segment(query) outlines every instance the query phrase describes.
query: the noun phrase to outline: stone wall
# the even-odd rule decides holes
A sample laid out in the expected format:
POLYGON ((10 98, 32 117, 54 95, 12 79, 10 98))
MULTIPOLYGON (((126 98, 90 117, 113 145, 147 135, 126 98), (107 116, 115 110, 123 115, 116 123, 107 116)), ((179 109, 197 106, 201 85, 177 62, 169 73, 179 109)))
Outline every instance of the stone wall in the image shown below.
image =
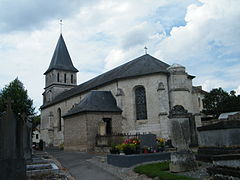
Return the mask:
POLYGON ((87 116, 86 114, 81 114, 83 115, 70 116, 72 117, 66 118, 64 120, 65 124, 64 141, 64 149, 67 150, 86 151, 87 151, 87 139, 87 116))
POLYGON ((98 133, 99 123, 101 122, 103 118, 111 118, 112 122, 112 133, 114 134, 121 133, 122 131, 122 118, 120 113, 103 113, 89 112, 68 117, 64 119, 65 124, 64 141, 64 149, 67 150, 89 151, 93 151, 96 143, 96 136, 98 133))
POLYGON ((198 128, 199 144, 200 147, 240 147, 240 135, 239 137, 240 131, 240 121, 236 120, 231 120, 233 121, 224 121, 214 124, 203 127, 200 127, 198 128))

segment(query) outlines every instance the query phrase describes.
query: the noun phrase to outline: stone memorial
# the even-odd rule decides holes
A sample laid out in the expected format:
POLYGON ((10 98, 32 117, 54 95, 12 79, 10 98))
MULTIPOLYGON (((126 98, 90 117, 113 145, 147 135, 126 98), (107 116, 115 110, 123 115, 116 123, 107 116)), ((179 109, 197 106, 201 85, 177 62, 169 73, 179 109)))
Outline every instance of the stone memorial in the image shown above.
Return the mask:
POLYGON ((153 149, 151 150, 156 150, 157 148, 156 135, 154 134, 142 134, 144 135, 139 135, 140 145, 140 147, 141 149, 147 147, 153 149))
POLYGON ((193 170, 197 168, 197 165, 194 154, 190 151, 189 146, 191 142, 191 135, 190 124, 189 122, 192 115, 193 114, 186 112, 188 111, 184 109, 184 107, 180 105, 177 105, 173 107, 173 108, 170 112, 169 119, 170 117, 170 127, 172 144, 176 149, 177 147, 177 152, 175 152, 171 154, 170 170, 172 172, 181 172, 193 170))
POLYGON ((22 116, 21 116, 23 120, 23 146, 24 156, 25 160, 30 161, 31 161, 32 157, 32 123, 28 117, 27 117, 25 113, 24 112, 22 116))
POLYGON ((240 179, 240 123, 239 118, 235 120, 226 120, 213 124, 197 128, 198 130, 199 140, 198 159, 202 161, 206 161, 210 162, 214 165, 208 168, 207 171, 212 179, 240 179))
POLYGON ((12 180, 25 180, 26 178, 26 163, 24 158, 23 147, 23 123, 22 119, 17 118, 13 112, 11 108, 11 101, 12 100, 8 99, 6 112, 1 113, 0 118, 0 171, 0 175, 1 179, 12 180))

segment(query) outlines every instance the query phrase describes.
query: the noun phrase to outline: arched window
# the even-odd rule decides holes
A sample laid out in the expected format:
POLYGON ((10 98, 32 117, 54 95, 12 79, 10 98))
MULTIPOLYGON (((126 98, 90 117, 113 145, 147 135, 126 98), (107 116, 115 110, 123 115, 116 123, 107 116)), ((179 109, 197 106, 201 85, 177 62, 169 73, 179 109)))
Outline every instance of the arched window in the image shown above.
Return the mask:
POLYGON ((66 74, 64 74, 64 83, 66 83, 66 74))
POLYGON ((62 109, 58 108, 58 131, 61 131, 61 110, 62 109))
POLYGON ((71 82, 73 85, 73 75, 71 75, 71 82))
POLYGON ((59 82, 60 81, 59 74, 58 72, 57 74, 57 82, 59 82))
POLYGON ((140 86, 135 89, 135 96, 136 112, 136 119, 138 120, 147 119, 147 114, 146 97, 145 88, 142 86, 140 86))

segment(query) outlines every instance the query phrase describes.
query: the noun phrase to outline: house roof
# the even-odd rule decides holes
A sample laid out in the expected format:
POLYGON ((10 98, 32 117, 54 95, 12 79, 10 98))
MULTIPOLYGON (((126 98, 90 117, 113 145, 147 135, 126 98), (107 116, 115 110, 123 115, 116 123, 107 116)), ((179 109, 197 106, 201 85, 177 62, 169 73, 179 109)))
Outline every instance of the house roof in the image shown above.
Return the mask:
POLYGON ((74 72, 78 72, 78 70, 74 67, 68 51, 64 40, 62 35, 61 33, 57 43, 52 59, 48 69, 47 70, 44 74, 46 75, 49 72, 54 69, 59 70, 70 71, 74 72))
POLYGON ((122 112, 122 111, 117 105, 116 101, 114 97, 110 91, 91 91, 81 100, 79 104, 76 105, 63 116, 64 118, 70 116, 84 112, 122 112))
POLYGON ((95 88, 114 81, 131 77, 146 75, 157 73, 162 73, 169 74, 168 70, 167 69, 170 65, 167 64, 155 58, 148 54, 139 57, 135 59, 117 67, 90 80, 86 82, 81 84, 76 87, 62 93, 54 98, 51 102, 45 104, 40 108, 42 109, 62 101, 66 99, 87 91, 91 90, 95 88))

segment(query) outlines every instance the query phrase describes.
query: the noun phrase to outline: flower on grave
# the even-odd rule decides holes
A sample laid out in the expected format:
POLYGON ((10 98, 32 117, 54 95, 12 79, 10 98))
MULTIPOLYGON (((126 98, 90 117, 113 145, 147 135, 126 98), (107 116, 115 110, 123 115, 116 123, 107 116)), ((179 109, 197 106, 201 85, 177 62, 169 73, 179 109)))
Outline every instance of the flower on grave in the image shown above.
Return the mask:
POLYGON ((158 137, 157 139, 156 137, 157 144, 162 147, 165 145, 166 140, 164 138, 158 137))

